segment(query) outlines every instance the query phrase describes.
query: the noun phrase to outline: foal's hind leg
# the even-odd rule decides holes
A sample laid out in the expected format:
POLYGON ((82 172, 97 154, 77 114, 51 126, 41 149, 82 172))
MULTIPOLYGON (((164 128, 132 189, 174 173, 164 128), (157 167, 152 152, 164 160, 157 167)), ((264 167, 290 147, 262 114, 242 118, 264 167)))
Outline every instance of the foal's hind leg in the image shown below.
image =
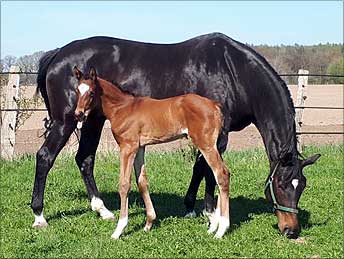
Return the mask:
MULTIPOLYGON (((219 224, 217 232, 215 235, 216 238, 221 238, 225 233, 229 227, 230 223, 229 216, 229 174, 228 170, 224 164, 222 160, 220 155, 215 147, 211 148, 201 149, 201 151, 207 162, 213 171, 214 175, 219 187, 220 195, 218 205, 219 205, 220 213, 219 224)), ((215 231, 217 227, 211 227, 210 231, 215 231)))
POLYGON ((85 184, 88 195, 88 197, 91 202, 91 207, 93 211, 97 211, 103 219, 114 219, 114 214, 107 209, 104 204, 99 194, 94 177, 93 172, 95 157, 96 150, 98 146, 101 134, 105 119, 105 117, 98 117, 90 115, 87 120, 84 124, 81 130, 81 134, 78 152, 75 158, 77 164, 79 168, 85 184))
POLYGON ((50 132, 39 151, 37 152, 36 157, 36 169, 35 178, 32 196, 31 207, 35 216, 35 220, 32 226, 35 227, 44 227, 48 225, 43 215, 43 203, 45 186, 48 173, 52 166, 58 154, 65 144, 73 131, 75 129, 76 123, 73 118, 73 120, 67 120, 64 122, 54 121, 50 132))
POLYGON ((146 209, 146 224, 144 228, 144 231, 148 231, 151 229, 153 222, 156 218, 156 214, 152 203, 148 189, 148 184, 144 163, 144 157, 145 149, 144 147, 140 147, 136 155, 134 163, 134 167, 135 171, 136 179, 137 184, 145 205, 146 209))
MULTIPOLYGON (((213 213, 216 205, 214 198, 214 194, 216 183, 213 173, 211 169, 205 160, 203 156, 198 153, 195 164, 193 168, 193 172, 191 181, 186 195, 184 200, 184 204, 186 207, 186 217, 190 217, 195 216, 194 208, 198 189, 204 176, 205 178, 205 184, 204 209, 207 214, 213 213)), ((224 131, 222 131, 217 141, 217 147, 221 155, 225 151, 227 146, 228 140, 228 134, 224 131)))

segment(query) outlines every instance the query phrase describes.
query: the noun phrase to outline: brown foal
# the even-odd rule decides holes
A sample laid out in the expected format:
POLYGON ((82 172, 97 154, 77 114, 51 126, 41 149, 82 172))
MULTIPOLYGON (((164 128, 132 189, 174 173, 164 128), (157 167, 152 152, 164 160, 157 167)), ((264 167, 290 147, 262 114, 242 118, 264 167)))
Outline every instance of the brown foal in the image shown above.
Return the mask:
POLYGON ((220 196, 217 210, 211 218, 209 233, 216 232, 215 237, 220 239, 230 226, 229 213, 229 173, 217 149, 216 143, 222 126, 222 115, 219 105, 213 101, 195 94, 187 94, 171 98, 159 100, 146 97, 135 97, 122 91, 115 85, 97 76, 95 69, 91 68, 88 75, 84 75, 75 66, 73 72, 78 81, 77 93, 78 101, 75 115, 78 121, 78 128, 81 128, 90 111, 96 107, 100 108, 111 124, 111 129, 120 149, 120 167, 119 190, 121 202, 119 220, 116 229, 111 237, 115 239, 119 238, 128 223, 128 193, 130 189, 132 167, 135 167, 136 172, 140 172, 137 183, 146 208, 146 220, 145 231, 150 230, 156 215, 148 190, 148 183, 144 165, 145 146, 153 144, 166 142, 187 136, 191 138, 192 142, 200 151, 213 171, 216 180, 219 187, 220 196))

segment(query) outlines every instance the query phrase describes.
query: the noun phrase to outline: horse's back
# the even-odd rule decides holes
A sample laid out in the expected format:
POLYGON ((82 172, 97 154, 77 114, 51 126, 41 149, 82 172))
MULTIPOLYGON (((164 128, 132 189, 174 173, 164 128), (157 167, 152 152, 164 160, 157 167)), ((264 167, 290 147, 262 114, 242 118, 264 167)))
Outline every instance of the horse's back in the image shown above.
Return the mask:
POLYGON ((92 66, 96 68, 99 75, 106 80, 118 82, 121 88, 137 96, 150 96, 156 98, 163 98, 180 95, 187 93, 196 93, 217 101, 226 109, 227 118, 231 117, 228 111, 233 110, 234 99, 228 102, 229 98, 235 99, 238 106, 246 106, 240 102, 245 99, 241 96, 244 92, 238 89, 242 85, 236 85, 231 72, 234 68, 229 66, 224 54, 230 49, 235 55, 242 54, 232 39, 221 33, 214 33, 199 36, 176 44, 160 44, 139 42, 108 37, 94 37, 72 42, 61 48, 49 66, 46 79, 49 99, 59 99, 51 102, 51 106, 58 106, 62 113, 66 111, 63 106, 68 106, 67 112, 71 112, 75 104, 76 97, 74 92, 75 80, 72 73, 72 69, 75 65, 85 72, 92 66))

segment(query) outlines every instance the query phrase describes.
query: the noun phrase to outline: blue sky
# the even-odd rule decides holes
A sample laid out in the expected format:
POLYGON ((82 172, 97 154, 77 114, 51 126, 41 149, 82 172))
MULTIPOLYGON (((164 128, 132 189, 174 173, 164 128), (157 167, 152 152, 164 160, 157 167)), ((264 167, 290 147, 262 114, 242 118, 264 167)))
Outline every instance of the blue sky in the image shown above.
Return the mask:
POLYGON ((66 44, 73 40, 98 35, 104 35, 148 42, 171 43, 182 41, 201 34, 217 31, 224 33, 233 38, 245 43, 277 45, 299 44, 308 45, 323 43, 343 43, 343 1, 191 1, 187 2, 183 1, 122 1, 55 1, 1 1, 1 58, 7 55, 21 56, 42 50, 46 51, 66 44))

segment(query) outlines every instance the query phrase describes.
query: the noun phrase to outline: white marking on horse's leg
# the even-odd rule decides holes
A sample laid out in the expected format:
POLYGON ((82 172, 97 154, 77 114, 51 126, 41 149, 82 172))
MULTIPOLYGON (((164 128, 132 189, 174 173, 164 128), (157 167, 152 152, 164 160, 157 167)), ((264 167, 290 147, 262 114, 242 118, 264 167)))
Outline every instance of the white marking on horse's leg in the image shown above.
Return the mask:
POLYGON ((296 189, 299 183, 299 180, 297 179, 293 179, 292 182, 291 182, 294 188, 295 189, 296 189))
POLYGON ((90 88, 89 85, 88 85, 84 83, 83 83, 79 85, 78 88, 81 96, 83 96, 89 89, 90 88))
POLYGON ((230 224, 230 219, 224 216, 221 216, 219 219, 219 226, 217 231, 214 237, 217 238, 222 238, 223 236, 229 228, 230 224))
POLYGON ((190 212, 185 215, 184 218, 192 218, 196 217, 196 214, 194 210, 190 212))
POLYGON ((103 202, 100 198, 94 197, 92 197, 91 202, 91 207, 93 211, 97 211, 100 215, 102 219, 107 219, 114 220, 114 214, 108 210, 105 206, 103 202))
POLYGON ((79 121, 78 121, 77 125, 77 129, 81 129, 83 125, 83 122, 79 121))
POLYGON ((218 206, 213 213, 207 213, 208 215, 210 226, 207 232, 209 234, 210 234, 214 233, 217 229, 219 224, 220 218, 220 210, 219 206, 218 206))
POLYGON ((111 234, 111 238, 115 239, 119 239, 120 235, 124 232, 123 231, 127 225, 128 223, 128 216, 127 216, 123 218, 121 218, 119 219, 116 229, 112 235, 111 234))
POLYGON ((38 228, 47 227, 48 225, 47 221, 46 220, 43 215, 43 213, 39 214, 41 215, 34 215, 35 219, 34 223, 33 223, 32 227, 38 228))

